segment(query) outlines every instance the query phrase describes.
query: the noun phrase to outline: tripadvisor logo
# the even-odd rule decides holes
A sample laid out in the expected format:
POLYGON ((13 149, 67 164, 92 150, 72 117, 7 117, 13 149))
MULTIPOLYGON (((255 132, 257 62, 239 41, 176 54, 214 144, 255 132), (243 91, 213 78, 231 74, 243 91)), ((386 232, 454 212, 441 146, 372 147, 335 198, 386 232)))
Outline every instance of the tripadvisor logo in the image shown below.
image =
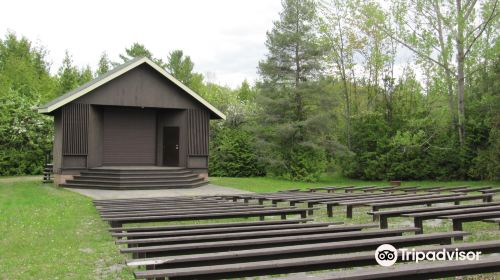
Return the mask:
POLYGON ((398 258, 398 253, 397 249, 393 246, 389 244, 383 244, 378 247, 375 252, 375 258, 378 264, 386 267, 391 266, 396 263, 396 262, 398 258))
POLYGON ((444 248, 440 250, 432 251, 419 251, 413 248, 411 250, 403 248, 398 250, 393 246, 389 244, 383 244, 378 247, 375 252, 375 258, 378 264, 386 267, 394 265, 398 259, 398 254, 400 260, 406 262, 413 262, 417 263, 421 261, 470 261, 479 260, 481 253, 480 251, 460 251, 457 247, 453 250, 448 250, 444 248))

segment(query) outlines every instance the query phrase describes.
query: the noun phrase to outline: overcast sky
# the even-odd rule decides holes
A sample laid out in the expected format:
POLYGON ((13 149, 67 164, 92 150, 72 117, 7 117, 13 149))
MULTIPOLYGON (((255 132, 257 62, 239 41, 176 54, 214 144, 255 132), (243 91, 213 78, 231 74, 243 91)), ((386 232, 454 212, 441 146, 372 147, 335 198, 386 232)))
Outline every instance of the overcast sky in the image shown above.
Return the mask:
MULTIPOLYGON (((279 13, 282 9, 280 0, 150 0, 134 1, 124 0, 46 1, 10 0, 2 3, 0 11, 0 35, 2 39, 9 30, 19 35, 25 36, 39 45, 43 46, 49 51, 48 58, 52 64, 51 71, 55 74, 61 63, 66 49, 69 51, 76 65, 81 66, 88 65, 95 69, 99 56, 105 51, 113 61, 120 61, 118 55, 135 42, 143 43, 155 56, 166 60, 169 52, 176 49, 180 49, 190 56, 195 64, 195 71, 204 74, 207 80, 236 88, 245 79, 253 83, 257 77, 257 62, 265 57, 266 52, 265 43, 267 31, 272 29, 273 21, 279 20, 279 13)), ((407 50, 400 50, 396 62, 396 77, 412 56, 407 50)))
POLYGON ((4 38, 7 31, 13 31, 18 35, 22 35, 50 50, 48 57, 52 63, 51 72, 57 71, 64 56, 65 49, 69 51, 78 66, 90 65, 94 70, 101 52, 106 51, 112 60, 118 61, 118 54, 123 53, 125 48, 136 42, 143 44, 156 56, 166 59, 169 52, 176 49, 182 49, 195 62, 195 71, 205 74, 212 73, 208 78, 222 85, 237 86, 246 78, 253 82, 257 76, 256 69, 258 61, 262 59, 266 52, 265 46, 266 32, 272 28, 272 23, 279 18, 281 7, 281 0, 211 0, 127 1, 90 0, 80 1, 37 1, 15 0, 3 2, 0 11, 0 37, 4 38))

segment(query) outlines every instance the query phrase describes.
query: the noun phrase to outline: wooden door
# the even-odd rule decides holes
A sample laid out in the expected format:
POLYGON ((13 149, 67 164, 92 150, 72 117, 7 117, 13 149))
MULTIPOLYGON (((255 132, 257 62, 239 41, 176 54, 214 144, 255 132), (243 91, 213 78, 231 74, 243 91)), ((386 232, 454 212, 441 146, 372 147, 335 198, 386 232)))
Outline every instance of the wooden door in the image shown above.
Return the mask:
POLYGON ((163 127, 163 166, 179 166, 179 127, 163 127))

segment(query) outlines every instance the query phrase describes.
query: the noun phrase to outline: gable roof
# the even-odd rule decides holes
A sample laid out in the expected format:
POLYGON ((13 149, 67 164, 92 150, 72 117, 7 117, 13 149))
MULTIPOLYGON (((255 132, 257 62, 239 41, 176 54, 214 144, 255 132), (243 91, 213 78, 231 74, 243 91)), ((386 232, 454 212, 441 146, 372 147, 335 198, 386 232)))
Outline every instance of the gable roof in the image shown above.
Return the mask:
POLYGON ((135 58, 90 81, 77 88, 54 99, 38 108, 38 113, 49 113, 79 98, 97 88, 128 72, 129 71, 143 64, 147 64, 153 68, 162 75, 179 87, 185 92, 191 96, 214 114, 220 118, 225 119, 225 115, 192 90, 168 73, 162 68, 148 58, 144 57, 135 58))

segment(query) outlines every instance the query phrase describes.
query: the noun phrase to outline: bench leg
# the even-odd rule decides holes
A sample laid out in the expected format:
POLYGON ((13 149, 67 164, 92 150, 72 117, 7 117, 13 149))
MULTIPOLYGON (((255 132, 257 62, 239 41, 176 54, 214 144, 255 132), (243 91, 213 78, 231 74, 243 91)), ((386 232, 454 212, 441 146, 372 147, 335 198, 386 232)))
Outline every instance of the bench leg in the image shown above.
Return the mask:
POLYGON ((327 213, 328 217, 333 217, 333 205, 327 205, 327 213))
POLYGON ((380 228, 383 229, 389 228, 388 217, 380 217, 380 228))
MULTIPOLYGON (((455 220, 455 219, 452 221, 453 225, 453 230, 456 231, 462 231, 463 229, 462 222, 459 220, 455 220)), ((464 239, 463 238, 462 236, 458 236, 454 238, 455 241, 459 241, 464 239)))
POLYGON ((387 229, 388 227, 388 217, 382 216, 379 217, 380 221, 380 228, 383 229, 387 229))
POLYGON ((113 221, 109 222, 109 223, 112 228, 118 228, 122 227, 123 224, 120 222, 114 221, 113 221))
MULTIPOLYGON (((310 202, 307 204, 308 208, 312 208, 314 205, 314 203, 310 202)), ((312 210, 308 210, 308 215, 313 215, 314 211, 315 210, 310 209, 312 210)))
POLYGON ((348 204, 346 211, 346 217, 350 219, 352 219, 353 213, 353 206, 349 205, 348 204))
POLYGON ((423 220, 419 218, 414 218, 414 226, 420 229, 415 233, 418 234, 423 234, 423 220))

